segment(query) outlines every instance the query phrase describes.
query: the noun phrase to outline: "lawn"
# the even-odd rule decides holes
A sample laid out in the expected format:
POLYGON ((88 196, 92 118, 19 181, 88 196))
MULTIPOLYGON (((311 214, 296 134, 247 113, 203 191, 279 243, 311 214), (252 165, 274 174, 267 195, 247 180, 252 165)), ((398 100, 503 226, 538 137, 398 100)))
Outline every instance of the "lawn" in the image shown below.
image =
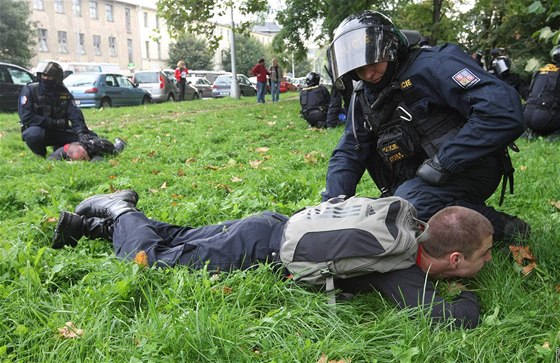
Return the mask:
MULTIPOLYGON (((297 94, 282 94, 280 103, 255 104, 255 98, 204 100, 110 109, 84 111, 88 126, 103 137, 125 139, 129 145, 120 156, 97 163, 47 161, 33 156, 21 139, 17 114, 0 114, 0 361, 13 362, 313 362, 329 360, 351 362, 555 362, 560 341, 560 201, 560 142, 518 140, 521 152, 511 154, 516 169, 515 194, 506 196, 503 206, 498 207, 499 192, 488 203, 508 213, 518 215, 532 224, 533 234, 528 244, 536 259, 536 268, 525 277, 506 250, 496 250, 493 261, 467 287, 476 291, 483 308, 483 322, 474 330, 451 329, 448 325, 431 325, 421 312, 396 309, 377 294, 366 294, 330 307, 324 294, 306 290, 281 277, 267 264, 252 270, 212 276, 206 271, 192 271, 182 266, 165 270, 144 268, 134 263, 115 259, 109 242, 82 239, 76 248, 50 249, 50 241, 60 210, 71 210, 87 196, 128 188, 135 189, 141 197, 137 206, 150 217, 176 224, 196 226, 242 217, 268 209, 289 214, 302 207, 320 202, 328 159, 343 130, 311 130, 299 115, 297 94), (59 331, 70 321, 80 337, 66 339, 59 331)), ((358 189, 360 196, 379 195, 370 178, 364 178, 358 189)))

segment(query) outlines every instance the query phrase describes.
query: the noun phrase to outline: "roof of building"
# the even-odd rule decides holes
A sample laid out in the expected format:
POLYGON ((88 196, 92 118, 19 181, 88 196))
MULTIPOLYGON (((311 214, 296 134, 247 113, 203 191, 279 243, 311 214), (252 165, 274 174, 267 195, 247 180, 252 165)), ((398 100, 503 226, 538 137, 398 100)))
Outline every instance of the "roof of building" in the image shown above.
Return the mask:
POLYGON ((252 31, 258 33, 278 33, 281 29, 279 25, 273 22, 265 22, 265 23, 261 25, 257 25, 252 28, 252 31))

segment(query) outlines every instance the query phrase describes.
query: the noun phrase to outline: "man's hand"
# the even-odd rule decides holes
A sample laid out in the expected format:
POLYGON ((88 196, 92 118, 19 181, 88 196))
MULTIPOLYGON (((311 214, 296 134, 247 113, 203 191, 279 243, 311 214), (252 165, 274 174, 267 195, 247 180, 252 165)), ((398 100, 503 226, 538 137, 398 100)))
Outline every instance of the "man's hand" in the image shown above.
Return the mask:
POLYGON ((48 124, 49 124, 49 128, 58 129, 65 129, 69 127, 69 124, 67 120, 65 119, 51 119, 48 124))
POLYGON ((442 185, 446 183, 451 175, 449 171, 440 165, 437 155, 430 159, 426 160, 418 169, 416 175, 422 179, 425 182, 432 185, 442 185))

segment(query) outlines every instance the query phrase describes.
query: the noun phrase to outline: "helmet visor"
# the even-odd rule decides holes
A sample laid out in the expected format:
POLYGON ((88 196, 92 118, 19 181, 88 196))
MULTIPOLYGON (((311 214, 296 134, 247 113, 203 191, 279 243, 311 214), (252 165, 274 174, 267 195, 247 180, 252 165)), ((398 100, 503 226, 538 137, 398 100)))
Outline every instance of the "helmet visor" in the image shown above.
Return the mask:
POLYGON ((494 60, 493 65, 494 70, 497 75, 500 75, 506 71, 509 70, 509 66, 507 61, 505 59, 501 58, 496 58, 498 59, 494 60))
POLYGON ((398 47, 399 43, 397 35, 387 28, 379 26, 380 27, 369 27, 356 29, 342 34, 335 39, 331 44, 328 50, 328 56, 330 60, 335 82, 339 82, 340 77, 349 72, 360 67, 370 64, 382 62, 389 62, 397 59, 398 47))

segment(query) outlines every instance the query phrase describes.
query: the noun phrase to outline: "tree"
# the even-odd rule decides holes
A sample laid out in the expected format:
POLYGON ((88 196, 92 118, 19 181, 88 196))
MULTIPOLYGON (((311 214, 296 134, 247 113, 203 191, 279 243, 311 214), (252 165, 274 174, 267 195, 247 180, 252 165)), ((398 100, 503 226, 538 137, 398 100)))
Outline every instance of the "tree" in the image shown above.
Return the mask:
POLYGON ((36 44, 36 32, 35 34, 36 23, 29 21, 30 11, 27 1, 7 0, 0 0, 0 59, 7 62, 17 64, 25 67, 29 67, 31 58, 34 56, 33 48, 36 44))
POLYGON ((193 69, 198 69, 202 70, 209 69, 213 66, 213 52, 207 47, 205 42, 199 39, 195 36, 191 34, 186 34, 180 39, 170 45, 169 54, 169 66, 174 68, 176 64, 180 59, 184 60, 188 68, 193 69))
MULTIPOLYGON (((235 34, 236 50, 236 63, 237 73, 239 73, 251 76, 251 69, 257 62, 259 58, 265 58, 267 53, 266 47, 252 37, 247 35, 241 35, 235 34)), ((231 71, 231 53, 229 49, 222 55, 222 59, 224 70, 231 71)), ((270 59, 268 59, 268 63, 270 63, 270 59)), ((268 67, 271 64, 267 64, 268 67)))
MULTIPOLYGON (((240 15, 239 19, 249 19, 255 15, 264 14, 268 9, 267 0, 209 0, 159 0, 157 4, 158 11, 158 15, 166 20, 171 35, 177 37, 186 31, 193 34, 202 35, 207 41, 211 50, 217 50, 221 37, 215 33, 216 23, 212 20, 216 17, 224 17, 229 14, 231 10, 240 15)), ((252 20, 245 20, 235 23, 235 29, 236 33, 243 34, 247 34, 252 24, 252 20)))

